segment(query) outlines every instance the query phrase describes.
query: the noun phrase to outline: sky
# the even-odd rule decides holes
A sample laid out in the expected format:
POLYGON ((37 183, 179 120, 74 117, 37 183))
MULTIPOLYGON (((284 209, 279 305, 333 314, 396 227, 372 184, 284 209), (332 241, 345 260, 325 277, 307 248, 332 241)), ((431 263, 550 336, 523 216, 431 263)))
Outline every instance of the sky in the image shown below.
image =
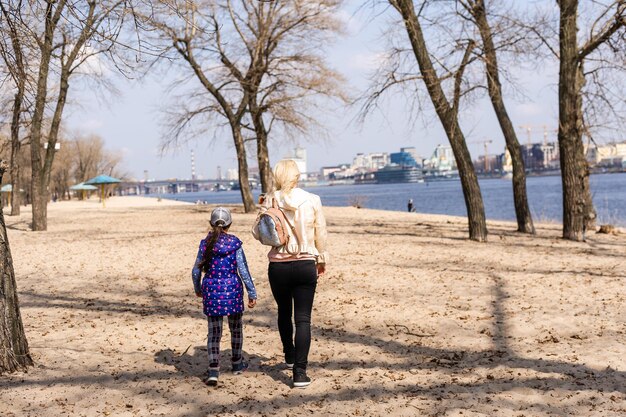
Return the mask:
MULTIPOLYGON (((207 126, 207 138, 198 138, 164 154, 159 151, 164 132, 161 122, 169 94, 167 79, 154 75, 141 80, 118 78, 114 82, 120 94, 101 99, 89 85, 73 85, 70 94, 71 103, 66 113, 65 130, 70 133, 95 134, 101 136, 109 150, 120 152, 123 157, 122 169, 130 178, 143 179, 146 171, 149 179, 191 178, 191 150, 195 155, 196 175, 205 178, 216 178, 218 165, 223 170, 236 167, 235 151, 227 132, 213 141, 212 126, 207 126)), ((422 118, 413 115, 402 97, 390 95, 379 109, 374 112, 361 124, 356 120, 357 107, 334 108, 320 120, 328 129, 326 138, 299 138, 294 141, 280 137, 270 137, 270 160, 274 162, 287 155, 297 144, 307 150, 309 172, 315 171, 322 167, 351 162, 356 153, 383 152, 396 152, 402 147, 415 147, 421 156, 429 157, 436 145, 449 143, 430 105, 426 107, 422 118)), ((373 16, 370 11, 357 10, 361 2, 353 0, 347 2, 341 13, 347 27, 346 35, 328 47, 328 62, 345 76, 350 90, 358 92, 368 88, 370 78, 385 47, 382 34, 389 20, 389 16, 373 16)), ((557 65, 553 64, 541 68, 512 70, 517 83, 525 92, 524 97, 505 96, 510 115, 517 128, 520 141, 527 141, 526 130, 518 126, 532 125, 532 141, 538 142, 543 139, 543 125, 549 126, 549 140, 556 140, 557 112, 557 65)), ((488 151, 492 153, 503 153, 504 141, 488 99, 482 99, 462 109, 461 122, 474 159, 484 152, 482 141, 491 140, 488 151)))

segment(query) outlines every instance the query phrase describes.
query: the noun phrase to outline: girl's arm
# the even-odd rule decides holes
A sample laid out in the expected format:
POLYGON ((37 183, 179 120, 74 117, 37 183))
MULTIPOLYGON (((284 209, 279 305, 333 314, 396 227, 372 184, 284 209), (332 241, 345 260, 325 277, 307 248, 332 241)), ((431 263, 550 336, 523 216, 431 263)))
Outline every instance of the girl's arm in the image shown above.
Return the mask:
POLYGON ((196 295, 201 294, 201 278, 202 272, 199 265, 202 260, 204 253, 205 248, 204 241, 201 241, 198 251, 197 257, 192 270, 192 280, 194 288, 196 295))
POLYGON ((240 247, 236 252, 237 266, 238 272, 247 290, 249 299, 256 300, 257 298, 256 290, 251 276, 249 271, 243 248, 240 247))

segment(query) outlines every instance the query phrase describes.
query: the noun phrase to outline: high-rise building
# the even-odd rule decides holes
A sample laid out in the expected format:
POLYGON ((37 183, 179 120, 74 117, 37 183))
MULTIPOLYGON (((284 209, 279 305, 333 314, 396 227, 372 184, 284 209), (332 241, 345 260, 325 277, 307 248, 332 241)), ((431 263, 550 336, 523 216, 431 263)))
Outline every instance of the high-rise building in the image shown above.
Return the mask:
POLYGON ((453 154, 451 146, 437 145, 430 158, 424 161, 427 167, 434 170, 441 171, 456 170, 456 161, 453 154))
POLYGON ((235 181, 239 179, 238 171, 235 169, 231 169, 233 168, 229 169, 228 168, 226 175, 227 178, 226 179, 230 181, 235 181))
POLYGON ((366 155, 362 153, 357 153, 355 157, 353 159, 352 165, 351 167, 355 170, 359 171, 364 170, 368 170, 369 168, 369 164, 368 159, 366 155))
POLYGON ((380 169, 390 164, 390 160, 389 155, 390 154, 383 152, 379 153, 372 153, 368 155, 370 160, 370 168, 376 170, 380 169))
POLYGON ((283 158, 295 161, 299 169, 301 174, 300 179, 305 181, 307 178, 307 155, 305 149, 298 146, 294 150, 293 155, 288 155, 283 158))
POLYGON ((413 147, 405 147, 400 149, 400 152, 392 153, 390 155, 390 160, 391 164, 395 164, 399 165, 403 167, 422 167, 422 159, 417 153, 416 149, 413 147))

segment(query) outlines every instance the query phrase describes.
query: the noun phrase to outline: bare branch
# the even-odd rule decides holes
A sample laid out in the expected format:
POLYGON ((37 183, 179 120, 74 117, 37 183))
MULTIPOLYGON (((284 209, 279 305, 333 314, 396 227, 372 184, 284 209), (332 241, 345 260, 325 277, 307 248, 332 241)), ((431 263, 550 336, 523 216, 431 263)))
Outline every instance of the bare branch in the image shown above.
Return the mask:
MULTIPOLYGON (((626 25, 626 3, 622 0, 618 0, 613 3, 616 7, 616 11, 613 17, 605 23, 600 31, 592 35, 590 39, 581 47, 578 56, 579 63, 580 62, 585 59, 588 55, 594 51, 602 44, 608 41, 614 33, 615 33, 626 25)), ((611 8, 607 8, 608 11, 611 8)))

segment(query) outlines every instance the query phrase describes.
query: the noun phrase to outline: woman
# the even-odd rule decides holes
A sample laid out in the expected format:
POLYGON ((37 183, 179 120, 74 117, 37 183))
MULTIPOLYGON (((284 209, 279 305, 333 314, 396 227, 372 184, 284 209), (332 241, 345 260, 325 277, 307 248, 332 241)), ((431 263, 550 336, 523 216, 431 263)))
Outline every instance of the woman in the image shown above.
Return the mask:
MULTIPOLYGON (((324 274, 328 257, 326 250, 326 225, 320 197, 296 187, 301 174, 294 160, 281 160, 274 168, 275 191, 266 195, 261 210, 266 210, 276 201, 294 228, 296 233, 289 229, 289 243, 285 246, 272 248, 268 253, 269 265, 268 272, 271 289, 278 308, 278 326, 287 368, 293 368, 293 387, 303 388, 312 383, 306 372, 311 339, 310 325, 312 308, 318 275, 324 274), (292 312, 292 304, 295 324, 295 340, 293 335, 292 312)), ((252 231, 255 238, 259 240, 259 233, 256 224, 252 231)))

